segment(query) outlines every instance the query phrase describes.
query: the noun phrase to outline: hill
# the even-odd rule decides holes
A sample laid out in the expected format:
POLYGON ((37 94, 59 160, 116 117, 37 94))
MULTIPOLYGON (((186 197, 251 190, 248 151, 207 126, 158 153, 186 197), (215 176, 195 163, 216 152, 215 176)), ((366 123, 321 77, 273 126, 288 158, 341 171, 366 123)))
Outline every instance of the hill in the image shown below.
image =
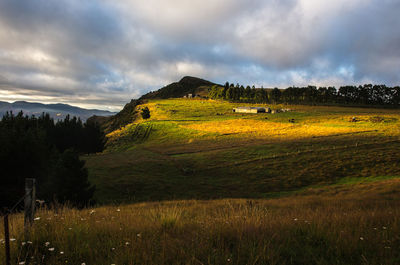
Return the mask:
POLYGON ((133 99, 128 103, 124 107, 120 112, 113 116, 108 118, 98 117, 95 116, 90 118, 89 121, 99 123, 107 134, 122 127, 130 123, 135 122, 138 116, 137 106, 141 104, 146 100, 160 98, 158 99, 176 98, 180 98, 188 94, 207 96, 209 88, 215 84, 209 81, 195 77, 185 76, 179 82, 175 82, 168 85, 153 92, 150 92, 142 96, 138 99, 133 99))
POLYGON ((121 111, 112 116, 106 117, 100 117, 95 115, 89 118, 87 122, 91 122, 99 124, 106 133, 109 133, 122 127, 135 121, 138 115, 138 110, 137 112, 136 107, 142 103, 142 100, 137 100, 133 99, 128 103, 127 103, 121 111))
MULTIPOLYGON (((105 152, 82 157, 86 162, 91 182, 98 187, 95 194, 97 202, 107 205, 81 210, 58 207, 54 209, 42 208, 37 212, 29 243, 24 240, 23 214, 11 215, 12 259, 15 264, 27 264, 27 258, 39 264, 271 264, 397 264, 400 259, 400 227, 399 218, 400 170, 398 166, 400 145, 400 111, 392 109, 267 105, 274 110, 287 110, 283 113, 239 114, 231 111, 239 105, 220 100, 182 99, 152 99, 129 102, 120 115, 128 124, 108 134, 107 148, 105 152), (143 120, 137 112, 147 106, 152 114, 150 120, 143 120)), ((0 260, 4 260, 4 252, 0 250, 0 260)))
POLYGON ((0 118, 8 111, 12 111, 15 115, 22 110, 25 115, 32 116, 30 115, 40 116, 43 112, 51 114, 49 115, 56 120, 60 119, 64 119, 67 115, 79 117, 84 121, 85 121, 90 117, 94 115, 101 116, 108 116, 113 115, 116 113, 107 111, 94 109, 86 109, 66 104, 46 104, 30 102, 22 101, 17 101, 13 103, 4 102, 0 102, 0 118))
POLYGON ((206 95, 208 92, 208 88, 216 84, 206 80, 194 77, 184 76, 179 82, 175 82, 168 85, 156 91, 145 94, 139 99, 153 99, 157 98, 162 99, 173 98, 177 98, 182 97, 188 94, 201 94, 206 95))
POLYGON ((231 112, 233 107, 252 105, 200 99, 152 99, 136 105, 137 109, 147 106, 152 114, 148 121, 138 117, 131 123, 108 134, 107 148, 104 153, 85 157, 91 181, 97 186, 96 199, 102 203, 117 202, 126 203, 139 201, 181 199, 244 198, 266 198, 290 194, 307 188, 333 185, 345 181, 362 181, 369 178, 397 178, 400 174, 400 170, 397 165, 400 145, 400 110, 312 106, 293 106, 267 105, 273 109, 290 109, 290 111, 273 114, 239 114, 231 112))

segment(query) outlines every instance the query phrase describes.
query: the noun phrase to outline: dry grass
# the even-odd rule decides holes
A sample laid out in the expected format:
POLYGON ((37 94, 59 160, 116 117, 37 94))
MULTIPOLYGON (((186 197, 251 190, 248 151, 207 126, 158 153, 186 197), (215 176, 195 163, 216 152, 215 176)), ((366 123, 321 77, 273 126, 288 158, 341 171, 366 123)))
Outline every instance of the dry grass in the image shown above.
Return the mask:
MULTIPOLYGON (((267 200, 228 199, 212 201, 179 201, 113 206, 82 210, 62 208, 57 211, 42 209, 35 215, 41 218, 35 222, 30 241, 22 246, 22 215, 11 215, 11 236, 17 240, 12 242, 13 262, 17 263, 29 260, 36 264, 230 264, 400 264, 400 212, 399 201, 400 179, 367 184, 360 184, 325 190, 311 190, 310 195, 267 200)), ((4 261, 4 252, 1 248, 0 259, 4 261)))
POLYGON ((277 139, 292 140, 323 136, 365 132, 371 132, 370 128, 365 128, 353 126, 346 127, 342 125, 342 127, 330 125, 323 123, 318 124, 310 122, 310 124, 301 124, 281 123, 247 119, 236 119, 232 120, 211 122, 198 123, 185 126, 185 127, 196 130, 224 134, 244 134, 250 137, 262 137, 270 139, 272 138, 277 139))

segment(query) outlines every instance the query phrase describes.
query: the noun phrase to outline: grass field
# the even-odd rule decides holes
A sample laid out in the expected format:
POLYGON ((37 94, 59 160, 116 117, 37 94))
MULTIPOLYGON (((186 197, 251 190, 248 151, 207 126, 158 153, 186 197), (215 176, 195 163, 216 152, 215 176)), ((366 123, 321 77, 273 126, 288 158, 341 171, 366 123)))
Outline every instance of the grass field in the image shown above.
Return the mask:
MULTIPOLYGON (((99 205, 95 208, 79 210, 63 206, 51 209, 41 208, 38 213, 28 241, 23 235, 23 215, 10 215, 12 264, 219 264, 400 264, 400 110, 303 106, 270 106, 274 109, 291 108, 290 112, 274 114, 233 114, 230 109, 241 104, 203 100, 170 99, 150 101, 144 105, 150 108, 151 118, 145 121, 140 119, 108 135, 109 141, 105 152, 84 157, 89 170, 91 182, 97 186, 95 196, 99 205), (351 122, 354 116, 358 122, 351 122)), ((4 260, 4 239, 0 237, 0 261, 4 260)))
POLYGON ((352 108, 316 106, 279 106, 269 105, 272 109, 289 108, 290 112, 271 114, 233 114, 231 108, 249 104, 236 104, 223 101, 170 99, 168 100, 152 100, 145 104, 151 110, 151 118, 145 121, 141 120, 109 134, 109 143, 105 153, 85 157, 90 173, 91 180, 97 187, 96 198, 99 203, 123 203, 178 199, 255 198, 266 198, 317 186, 332 185, 344 178, 360 178, 394 176, 400 176, 399 158, 400 138, 400 111, 387 109, 352 108), (350 122, 355 116, 358 122, 350 122), (288 121, 294 118, 294 124, 288 121))
MULTIPOLYGON (((359 180, 348 179, 343 183, 328 187, 311 189, 300 195, 292 195, 278 199, 228 199, 209 201, 194 200, 144 203, 79 210, 64 208, 53 210, 42 209, 38 211, 29 242, 23 239, 23 215, 15 215, 11 216, 12 257, 16 264, 29 261, 34 264, 246 264, 400 264, 400 210, 398 202, 400 198, 400 179, 385 179, 379 178, 359 183, 359 180)), ((0 260, 4 260, 4 249, 0 249, 0 260)), ((5 243, 0 238, 0 247, 5 243)))

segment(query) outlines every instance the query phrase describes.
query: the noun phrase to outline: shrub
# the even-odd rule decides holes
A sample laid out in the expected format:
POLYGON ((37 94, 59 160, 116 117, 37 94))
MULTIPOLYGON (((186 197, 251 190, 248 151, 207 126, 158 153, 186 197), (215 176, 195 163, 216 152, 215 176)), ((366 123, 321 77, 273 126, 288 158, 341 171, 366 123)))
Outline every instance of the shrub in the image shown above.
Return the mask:
POLYGON ((142 109, 141 114, 141 115, 143 119, 147 119, 150 118, 150 111, 148 107, 146 107, 142 109))

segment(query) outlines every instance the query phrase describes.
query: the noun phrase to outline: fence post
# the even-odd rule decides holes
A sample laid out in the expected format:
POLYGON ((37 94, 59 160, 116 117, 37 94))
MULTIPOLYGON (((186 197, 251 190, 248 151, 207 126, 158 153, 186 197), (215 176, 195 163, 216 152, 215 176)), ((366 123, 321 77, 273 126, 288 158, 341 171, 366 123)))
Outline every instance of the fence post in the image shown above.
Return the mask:
POLYGON ((7 212, 4 216, 4 226, 5 244, 5 251, 6 265, 11 265, 10 260, 10 246, 9 229, 8 218, 8 214, 7 212))
POLYGON ((29 240, 29 230, 33 223, 34 219, 35 209, 36 191, 35 182, 36 182, 34 178, 26 178, 25 181, 25 194, 24 207, 25 211, 24 220, 24 224, 25 240, 29 240))

